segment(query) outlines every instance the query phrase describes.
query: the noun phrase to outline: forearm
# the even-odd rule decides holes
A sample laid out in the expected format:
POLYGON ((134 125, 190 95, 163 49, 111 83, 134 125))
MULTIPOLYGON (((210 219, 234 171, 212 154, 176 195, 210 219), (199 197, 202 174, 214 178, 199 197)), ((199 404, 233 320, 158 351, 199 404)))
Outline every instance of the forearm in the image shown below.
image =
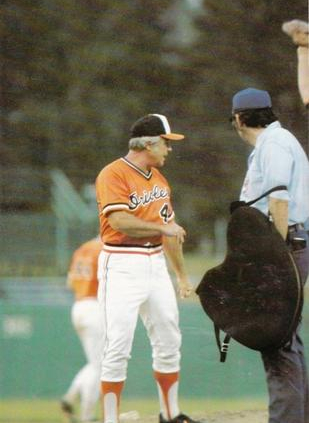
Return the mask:
POLYGON ((163 245, 164 251, 173 270, 178 279, 181 278, 187 278, 187 273, 185 267, 185 262, 184 260, 182 244, 178 242, 175 238, 163 236, 163 245))
POLYGON ((298 60, 298 85, 300 93, 302 100, 305 105, 309 104, 309 48, 307 47, 300 46, 297 50, 298 60))
POLYGON ((270 197, 269 200, 269 210, 276 228, 283 238, 285 240, 287 236, 288 228, 288 201, 284 200, 282 200, 270 197))
POLYGON ((138 218, 128 213, 124 212, 115 212, 110 215, 108 219, 110 226, 115 230, 125 234, 131 237, 141 238, 149 236, 149 237, 161 235, 162 231, 160 227, 161 225, 152 222, 148 222, 138 218))
POLYGON ((179 239, 165 236, 163 238, 163 243, 164 251, 172 268, 175 273, 178 286, 178 291, 180 298, 186 298, 190 296, 193 290, 193 288, 189 280, 185 267, 184 257, 183 255, 182 242, 179 242, 179 239))

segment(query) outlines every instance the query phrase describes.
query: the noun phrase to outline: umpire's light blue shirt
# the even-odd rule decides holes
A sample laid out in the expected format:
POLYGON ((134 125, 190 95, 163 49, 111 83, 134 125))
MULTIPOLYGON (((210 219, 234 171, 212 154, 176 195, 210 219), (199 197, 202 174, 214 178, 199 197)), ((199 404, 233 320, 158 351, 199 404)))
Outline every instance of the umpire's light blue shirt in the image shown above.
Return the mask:
MULTIPOLYGON (((280 123, 277 121, 271 124, 259 135, 254 149, 250 155, 248 161, 248 169, 240 195, 240 199, 247 202, 258 197, 268 190, 276 186, 283 185, 287 186, 288 191, 280 191, 269 194, 272 197, 289 201, 289 226, 298 223, 305 223, 309 218, 309 164, 308 159, 303 149, 297 139, 287 130, 281 127, 280 123)), ((268 198, 263 198, 253 205, 268 216, 268 198)))

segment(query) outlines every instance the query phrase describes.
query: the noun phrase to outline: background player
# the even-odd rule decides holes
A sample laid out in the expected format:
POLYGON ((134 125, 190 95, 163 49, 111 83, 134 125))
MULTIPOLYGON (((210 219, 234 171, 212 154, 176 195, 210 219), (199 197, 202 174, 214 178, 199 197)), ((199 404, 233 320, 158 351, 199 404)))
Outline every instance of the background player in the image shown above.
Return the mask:
POLYGON ((75 300, 71 312, 72 322, 81 342, 84 352, 86 356, 87 362, 79 371, 74 378, 68 390, 63 397, 61 401, 61 406, 64 413, 70 423, 76 422, 73 405, 78 396, 80 397, 80 414, 82 422, 93 422, 96 405, 100 395, 100 354, 102 347, 102 320, 100 317, 100 310, 97 298, 98 279, 97 281, 98 256, 102 248, 102 244, 99 237, 86 242, 75 251, 72 258, 68 274, 67 283, 68 287, 74 292, 75 300))
POLYGON ((180 352, 181 336, 178 323, 178 310, 174 288, 167 270, 163 249, 167 255, 176 274, 180 295, 186 298, 193 291, 185 270, 182 247, 186 233, 182 227, 175 223, 170 188, 165 178, 157 169, 163 166, 168 153, 172 150, 170 143, 184 139, 183 135, 171 133, 169 123, 164 115, 152 114, 141 118, 132 126, 128 154, 105 167, 97 177, 96 188, 99 211, 101 236, 104 243, 104 247, 99 259, 99 286, 98 297, 105 314, 106 343, 104 345, 101 379, 105 423, 118 423, 119 400, 126 376, 128 360, 130 356, 138 315, 140 315, 145 326, 152 346, 153 369, 158 388, 161 410, 159 422, 190 423, 194 422, 191 418, 180 413, 178 402, 178 384, 180 364, 180 352))

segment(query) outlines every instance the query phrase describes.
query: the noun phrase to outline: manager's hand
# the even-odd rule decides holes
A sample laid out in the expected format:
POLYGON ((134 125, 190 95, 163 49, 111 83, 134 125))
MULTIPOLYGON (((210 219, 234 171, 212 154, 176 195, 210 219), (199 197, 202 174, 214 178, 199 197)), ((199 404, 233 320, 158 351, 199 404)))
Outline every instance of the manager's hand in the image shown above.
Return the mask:
POLYGON ((161 230, 162 234, 168 237, 176 237, 176 238, 179 243, 183 243, 185 239, 186 233, 186 231, 181 226, 174 222, 171 223, 167 225, 163 225, 161 230))

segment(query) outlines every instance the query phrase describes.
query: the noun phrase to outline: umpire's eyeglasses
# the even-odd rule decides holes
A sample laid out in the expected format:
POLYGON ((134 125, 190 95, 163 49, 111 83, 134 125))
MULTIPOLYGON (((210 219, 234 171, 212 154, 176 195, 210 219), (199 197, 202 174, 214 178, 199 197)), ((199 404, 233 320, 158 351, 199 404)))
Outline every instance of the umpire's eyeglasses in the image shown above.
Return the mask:
POLYGON ((229 121, 231 124, 233 128, 235 128, 236 118, 235 114, 234 116, 233 114, 229 119, 229 121))

